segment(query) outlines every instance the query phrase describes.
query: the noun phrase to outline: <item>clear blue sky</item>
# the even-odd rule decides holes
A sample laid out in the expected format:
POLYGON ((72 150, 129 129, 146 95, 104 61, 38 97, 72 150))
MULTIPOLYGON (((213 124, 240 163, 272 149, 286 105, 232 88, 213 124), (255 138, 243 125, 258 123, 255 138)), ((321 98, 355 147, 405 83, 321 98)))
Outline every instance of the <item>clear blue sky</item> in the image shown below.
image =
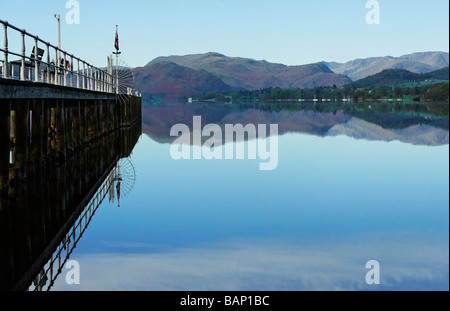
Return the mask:
MULTIPOLYGON (((48 0, 42 1, 20 0, 1 0, 0 18, 37 35, 57 45, 57 26, 53 14, 61 13, 62 25, 62 48, 98 66, 106 65, 106 56, 113 51, 115 24, 119 25, 120 45, 123 59, 132 67, 143 66, 151 60, 159 56, 192 54, 212 51, 231 56, 239 56, 292 65, 298 65, 326 60, 343 62, 357 58, 388 55, 395 56, 416 52, 449 50, 449 0, 379 0, 381 8, 381 24, 369 26, 366 22, 366 0, 311 0, 307 1, 295 0, 136 0, 129 1, 107 0, 78 0, 80 7, 80 24, 68 25, 65 21, 67 0, 48 0)), ((0 45, 3 45, 3 29, 0 33, 0 45)), ((10 42, 14 46, 14 39, 11 33, 10 42)))

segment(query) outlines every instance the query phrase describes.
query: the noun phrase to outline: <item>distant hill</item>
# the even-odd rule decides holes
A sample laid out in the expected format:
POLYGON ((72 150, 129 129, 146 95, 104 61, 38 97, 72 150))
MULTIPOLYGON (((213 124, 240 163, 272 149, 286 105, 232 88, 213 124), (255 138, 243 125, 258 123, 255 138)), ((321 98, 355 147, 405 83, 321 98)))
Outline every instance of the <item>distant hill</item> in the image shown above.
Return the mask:
POLYGON ((165 62, 170 62, 196 70, 204 70, 214 75, 236 90, 243 89, 248 90, 252 90, 271 87, 290 88, 290 87, 311 88, 317 86, 331 86, 335 85, 339 87, 351 81, 344 75, 337 74, 332 71, 323 63, 319 63, 300 66, 288 66, 281 64, 270 63, 264 60, 260 61, 246 58, 230 57, 217 53, 212 53, 179 56, 159 57, 147 64, 147 66, 152 66, 158 63, 165 62))
POLYGON ((136 88, 142 93, 157 95, 168 97, 191 96, 205 92, 220 91, 230 91, 232 88, 220 79, 204 70, 196 70, 178 65, 172 62, 160 62, 147 66, 134 69, 136 88))
POLYGON ((433 78, 443 80, 450 80, 449 67, 447 67, 427 74, 429 78, 433 78))
POLYGON ((386 69, 402 69, 417 73, 426 73, 438 70, 449 66, 449 53, 443 52, 425 52, 421 53, 415 53, 397 57, 388 56, 386 57, 377 57, 362 59, 358 59, 344 63, 328 62, 324 62, 325 65, 330 68, 333 72, 346 75, 354 81, 356 81, 381 72, 386 69))
POLYGON ((366 88, 380 86, 387 86, 404 83, 415 82, 421 82, 432 79, 443 80, 449 80, 449 67, 442 69, 428 73, 421 74, 419 73, 415 73, 402 69, 386 69, 379 73, 370 76, 352 83, 353 86, 357 88, 366 88))

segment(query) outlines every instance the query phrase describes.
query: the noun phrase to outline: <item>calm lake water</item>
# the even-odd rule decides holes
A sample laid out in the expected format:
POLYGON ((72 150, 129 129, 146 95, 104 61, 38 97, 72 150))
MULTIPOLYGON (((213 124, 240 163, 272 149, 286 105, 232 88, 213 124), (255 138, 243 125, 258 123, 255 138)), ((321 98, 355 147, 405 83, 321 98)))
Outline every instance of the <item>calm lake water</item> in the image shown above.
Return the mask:
MULTIPOLYGON (((120 206, 104 201, 70 258, 80 263, 81 285, 68 285, 62 275, 52 290, 188 290, 269 290, 283 291, 312 290, 449 290, 449 144, 448 117, 435 116, 438 109, 421 108, 393 109, 379 105, 361 107, 326 109, 320 106, 276 110, 248 105, 215 107, 201 104, 148 106, 144 108, 143 133, 130 158, 136 172, 136 184, 128 196, 121 198, 120 206), (259 160, 173 160, 170 151, 171 146, 170 127, 181 122, 192 128, 192 116, 202 116, 203 124, 279 124, 278 165, 274 171, 259 171, 259 160), (380 266, 380 285, 366 284, 366 262, 376 259, 380 266)), ((237 141, 231 144, 249 144, 237 141)))

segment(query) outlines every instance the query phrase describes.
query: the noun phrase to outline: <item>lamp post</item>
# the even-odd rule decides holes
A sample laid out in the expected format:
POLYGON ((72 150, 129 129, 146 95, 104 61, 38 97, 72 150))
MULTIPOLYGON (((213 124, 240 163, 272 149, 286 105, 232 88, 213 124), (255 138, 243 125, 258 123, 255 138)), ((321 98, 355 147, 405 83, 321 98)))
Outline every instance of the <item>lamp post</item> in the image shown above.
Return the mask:
MULTIPOLYGON (((59 14, 55 14, 54 16, 57 20, 58 24, 58 50, 56 54, 57 56, 56 65, 57 63, 57 68, 60 68, 61 64, 60 62, 60 58, 61 40, 61 31, 60 20, 60 16, 59 14)), ((55 69, 55 73, 57 71, 58 69, 55 69)), ((59 80, 59 76, 58 75, 58 80, 59 80)), ((58 82, 59 85, 59 81, 58 82)))

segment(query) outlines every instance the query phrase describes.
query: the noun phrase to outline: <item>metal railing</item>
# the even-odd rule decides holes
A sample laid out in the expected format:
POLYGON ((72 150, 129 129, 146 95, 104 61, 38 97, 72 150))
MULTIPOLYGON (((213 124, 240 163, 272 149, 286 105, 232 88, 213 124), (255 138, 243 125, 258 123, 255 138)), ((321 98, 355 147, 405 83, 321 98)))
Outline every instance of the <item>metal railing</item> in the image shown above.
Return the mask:
POLYGON ((3 24, 4 38, 3 46, 0 50, 0 59, 3 54, 3 59, 0 60, 0 78, 17 80, 38 82, 82 89, 101 92, 116 93, 118 81, 113 75, 112 58, 108 57, 108 65, 106 71, 91 65, 85 61, 55 46, 24 30, 14 26, 0 19, 0 24, 3 24), (11 30, 20 35, 21 51, 10 51, 8 44, 8 30, 11 30), (25 42, 27 38, 35 41, 32 50, 27 50, 25 42), (10 61, 14 57, 18 59, 10 61))
POLYGON ((78 243, 83 236, 97 210, 100 207, 107 196, 112 197, 115 190, 114 184, 117 177, 117 166, 115 166, 109 173, 106 178, 80 214, 75 222, 75 223, 60 242, 51 257, 31 285, 29 286, 28 291, 50 291, 54 285, 57 278, 62 272, 72 253, 78 245, 78 243))

